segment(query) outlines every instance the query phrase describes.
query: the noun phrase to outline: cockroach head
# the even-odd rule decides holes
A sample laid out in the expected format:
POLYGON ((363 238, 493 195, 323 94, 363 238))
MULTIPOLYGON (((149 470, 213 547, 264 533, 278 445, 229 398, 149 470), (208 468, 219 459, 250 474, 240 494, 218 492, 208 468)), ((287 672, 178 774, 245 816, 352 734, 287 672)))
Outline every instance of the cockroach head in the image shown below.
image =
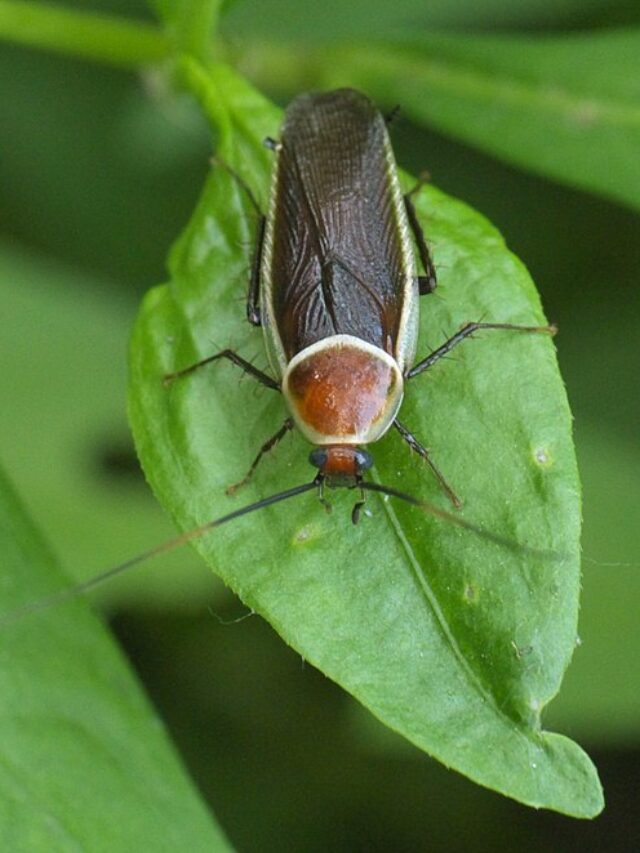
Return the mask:
POLYGON ((311 464, 319 470, 319 474, 329 487, 354 487, 361 481, 363 473, 373 466, 373 458, 367 451, 351 445, 330 445, 316 448, 310 453, 309 460, 311 464))

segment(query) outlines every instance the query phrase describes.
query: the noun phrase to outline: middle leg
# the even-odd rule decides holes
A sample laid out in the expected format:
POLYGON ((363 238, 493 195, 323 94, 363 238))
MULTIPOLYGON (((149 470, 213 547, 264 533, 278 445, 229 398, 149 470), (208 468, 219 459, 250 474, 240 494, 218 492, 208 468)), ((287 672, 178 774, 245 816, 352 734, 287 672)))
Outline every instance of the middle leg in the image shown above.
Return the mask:
POLYGON ((426 461, 438 480, 443 490, 456 508, 460 508, 462 504, 460 500, 432 459, 429 452, 407 428, 395 418, 393 425, 410 448, 426 461))
POLYGON ((238 482, 229 486, 226 490, 227 495, 232 495, 249 481, 260 462, 263 456, 276 446, 287 433, 293 428, 294 424, 293 419, 288 417, 276 433, 263 444, 245 476, 238 482))
POLYGON ((206 365, 214 362, 219 359, 224 358, 241 368, 244 372, 252 376, 264 386, 277 391, 281 390, 278 382, 230 349, 225 349, 194 364, 187 367, 164 376, 164 384, 167 385, 176 379, 187 375, 206 365))
POLYGON ((420 374, 446 355, 457 345, 467 338, 472 336, 475 331, 484 329, 493 330, 509 330, 533 333, 545 333, 553 336, 557 330, 556 325, 542 326, 527 326, 503 323, 491 323, 475 322, 467 324, 438 348, 408 371, 405 378, 411 379, 420 374))

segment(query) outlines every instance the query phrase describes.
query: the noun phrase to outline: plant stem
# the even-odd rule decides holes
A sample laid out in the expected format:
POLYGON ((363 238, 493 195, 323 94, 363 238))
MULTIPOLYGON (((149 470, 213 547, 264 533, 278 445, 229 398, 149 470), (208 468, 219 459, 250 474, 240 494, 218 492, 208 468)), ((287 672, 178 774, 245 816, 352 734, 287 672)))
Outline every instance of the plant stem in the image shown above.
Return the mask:
POLYGON ((20 0, 0 0, 0 39, 117 66, 132 67, 160 61, 168 56, 170 47, 168 41, 159 29, 146 23, 99 14, 83 12, 20 0))
POLYGON ((210 55, 212 34, 214 33, 221 6, 223 0, 180 0, 180 10, 177 14, 175 8, 171 8, 168 13, 159 12, 161 18, 165 20, 167 31, 172 40, 176 53, 192 55, 204 62, 210 55))
POLYGON ((207 119, 215 126, 227 120, 226 115, 217 97, 217 93, 211 77, 211 68, 204 65, 192 56, 185 54, 180 57, 176 66, 177 78, 182 86, 195 97, 207 119))

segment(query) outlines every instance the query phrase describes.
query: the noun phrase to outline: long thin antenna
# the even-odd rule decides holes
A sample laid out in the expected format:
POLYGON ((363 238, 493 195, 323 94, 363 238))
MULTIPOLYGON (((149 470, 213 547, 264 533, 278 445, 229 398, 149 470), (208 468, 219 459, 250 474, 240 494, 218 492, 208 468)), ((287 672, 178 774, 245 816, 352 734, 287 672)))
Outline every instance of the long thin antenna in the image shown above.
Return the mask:
MULTIPOLYGON (((323 480, 318 476, 312 481, 280 492, 238 509, 226 515, 203 524, 147 550, 88 580, 75 586, 64 589, 17 609, 10 614, 0 619, 0 629, 27 616, 81 595, 112 578, 145 561, 194 540, 211 530, 242 516, 318 488, 323 480)), ((460 518, 456 515, 394 488, 368 481, 362 481, 357 484, 361 489, 394 497, 411 504, 429 514, 472 532, 487 540, 513 551, 523 552, 541 558, 563 559, 564 555, 554 551, 535 549, 501 536, 460 518)))
POLYGON ((406 493, 384 485, 368 481, 363 481, 359 485, 362 489, 387 495, 403 500, 421 509, 427 513, 451 523, 463 529, 468 530, 491 542, 513 551, 522 552, 541 558, 550 558, 556 560, 564 559, 566 555, 552 550, 536 549, 502 536, 484 528, 462 519, 456 515, 406 493))
POLYGON ((315 480, 273 495, 201 525, 131 558, 118 565, 75 586, 65 589, 17 609, 7 616, 0 619, 0 627, 4 627, 26 616, 79 596, 99 585, 148 559, 167 552, 199 537, 213 529, 244 515, 307 492, 317 488, 317 481, 315 480))

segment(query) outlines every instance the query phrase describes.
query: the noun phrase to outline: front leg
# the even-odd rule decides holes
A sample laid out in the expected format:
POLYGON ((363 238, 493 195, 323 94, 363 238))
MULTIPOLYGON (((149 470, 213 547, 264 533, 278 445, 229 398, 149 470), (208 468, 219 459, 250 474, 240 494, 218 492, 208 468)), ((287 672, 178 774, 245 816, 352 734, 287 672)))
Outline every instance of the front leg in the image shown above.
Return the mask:
POLYGON ((395 419, 393 424, 404 440, 409 446, 411 450, 417 453, 429 466, 438 480, 443 490, 447 495, 454 507, 459 508, 462 504, 460 500, 432 459, 428 450, 419 441, 402 423, 395 419))
POLYGON ((243 479, 227 488, 225 492, 229 495, 233 494, 250 480, 255 470, 261 461, 264 455, 274 448, 291 429, 295 426, 292 417, 287 417, 283 424, 276 433, 263 444, 243 479))

